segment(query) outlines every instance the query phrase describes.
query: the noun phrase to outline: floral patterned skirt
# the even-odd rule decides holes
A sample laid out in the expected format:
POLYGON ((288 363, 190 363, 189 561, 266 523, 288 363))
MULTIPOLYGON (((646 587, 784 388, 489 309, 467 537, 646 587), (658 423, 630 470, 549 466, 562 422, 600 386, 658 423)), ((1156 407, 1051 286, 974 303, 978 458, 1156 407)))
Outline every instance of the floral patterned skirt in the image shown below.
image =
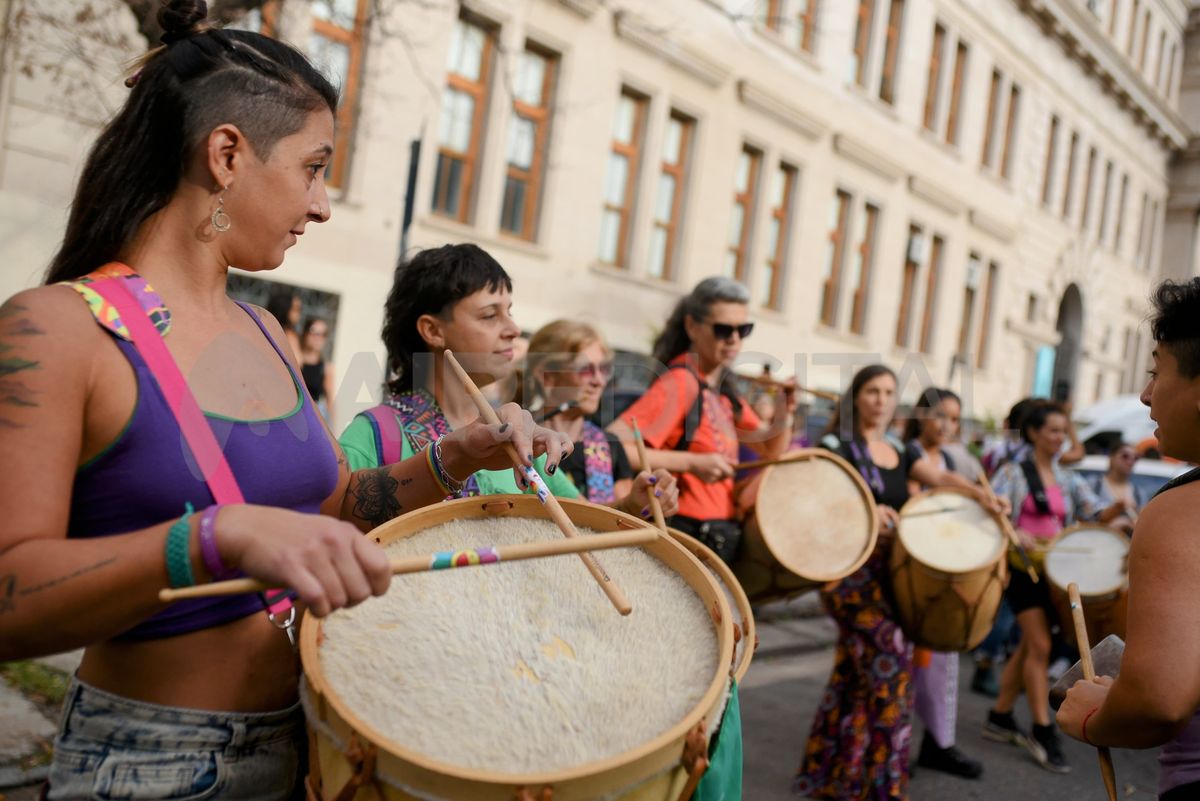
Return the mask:
POLYGON ((912 708, 912 649, 894 618, 882 581, 887 577, 886 554, 877 552, 860 570, 840 582, 833 590, 821 590, 822 603, 840 628, 832 675, 823 695, 793 787, 795 794, 815 799, 859 799, 877 801, 906 799, 912 708))

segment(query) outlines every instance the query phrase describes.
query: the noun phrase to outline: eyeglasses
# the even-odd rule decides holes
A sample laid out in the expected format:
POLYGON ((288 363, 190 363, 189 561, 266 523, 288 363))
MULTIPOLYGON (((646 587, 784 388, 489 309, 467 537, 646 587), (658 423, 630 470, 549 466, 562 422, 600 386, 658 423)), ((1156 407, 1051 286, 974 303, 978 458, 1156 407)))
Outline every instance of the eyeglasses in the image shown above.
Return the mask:
POLYGON ((739 338, 744 340, 749 337, 754 328, 754 323, 750 322, 735 326, 730 324, 720 323, 710 323, 715 336, 719 339, 727 341, 732 339, 735 332, 738 334, 739 338))
POLYGON ((582 365, 578 365, 573 369, 568 368, 568 372, 573 372, 579 377, 583 379, 597 378, 603 381, 607 381, 612 374, 612 362, 587 362, 582 365))

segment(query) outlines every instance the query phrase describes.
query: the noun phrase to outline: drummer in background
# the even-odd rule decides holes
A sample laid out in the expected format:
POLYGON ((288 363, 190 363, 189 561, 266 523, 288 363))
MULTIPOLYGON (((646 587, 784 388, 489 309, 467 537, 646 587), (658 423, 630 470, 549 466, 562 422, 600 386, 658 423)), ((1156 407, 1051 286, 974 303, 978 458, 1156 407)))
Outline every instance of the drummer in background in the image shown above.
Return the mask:
MULTIPOLYGON (((1049 714, 1048 671, 1051 648, 1051 621, 1057 620, 1045 579, 1035 584, 1018 564, 1011 572, 1005 597, 1017 619, 1021 634, 1017 649, 1009 659, 1001 676, 999 695, 982 731, 986 738, 1026 747, 1041 766, 1055 773, 1070 772, 1049 714), (1017 724, 1012 712, 1020 693, 1025 692, 1033 722, 1031 738, 1017 724)), ((1078 521, 1096 518, 1100 502, 1081 476, 1060 466, 1061 449, 1068 435, 1068 418, 1062 406, 1048 401, 1039 401, 1030 408, 1023 423, 1022 436, 1031 445, 1027 457, 1019 462, 1007 462, 992 480, 995 493, 1010 500, 1012 520, 1025 549, 1039 562, 1038 555, 1062 529, 1078 521)), ((1125 509, 1119 503, 1100 512, 1100 522, 1110 521, 1125 509)))
MULTIPOLYGON (((1090 744, 1121 748, 1153 748, 1161 745, 1159 801, 1192 801, 1200 796, 1200 641, 1200 629, 1196 624, 1196 600, 1200 595, 1200 528, 1195 511, 1200 504, 1200 470, 1195 469, 1170 481, 1145 508, 1137 521, 1129 557, 1129 587, 1126 643, 1118 678, 1100 677, 1094 682, 1079 681, 1068 692, 1057 718, 1065 733, 1090 744)), ((1200 327, 1200 279, 1194 277, 1185 283, 1164 282, 1155 292, 1151 331, 1156 341, 1153 370, 1140 399, 1150 408, 1163 454, 1189 463, 1200 463, 1200 327)))
MULTIPOLYGON (((520 403, 527 408, 539 408, 542 425, 565 435, 575 444, 575 450, 558 464, 562 473, 589 502, 617 507, 628 506, 637 473, 630 464, 624 448, 618 443, 611 443, 603 430, 589 419, 599 411, 603 392, 612 374, 612 353, 600 333, 589 324, 564 319, 551 322, 537 331, 529 341, 520 403)), ((662 506, 664 517, 678 512, 678 487, 675 478, 667 470, 657 469, 649 479, 662 506)), ((650 510, 644 507, 636 512, 645 518, 650 510)))
MULTIPOLYGON (((914 672, 915 709, 926 727, 917 761, 919 766, 972 779, 978 779, 983 773, 983 763, 965 756, 955 745, 958 708, 958 679, 959 655, 955 653, 932 652, 919 648, 927 656, 923 661, 920 653, 915 655, 917 666, 914 672)), ((961 400, 950 390, 931 387, 922 392, 906 423, 903 440, 923 459, 942 471, 956 471, 956 460, 944 447, 957 435, 961 410, 961 400)), ((923 488, 918 482, 909 481, 909 492, 914 495, 923 488)))
POLYGON ((1132 534, 1137 516, 1148 500, 1137 485, 1131 481, 1132 472, 1138 456, 1134 446, 1128 443, 1122 443, 1110 454, 1108 471, 1091 482, 1091 487, 1097 496, 1102 507, 1107 507, 1119 501, 1124 503, 1124 511, 1110 521, 1109 525, 1127 534, 1132 534))
POLYGON ((843 395, 821 444, 850 461, 872 491, 878 509, 879 533, 876 548, 862 569, 820 592, 822 603, 838 625, 839 635, 833 672, 815 717, 793 790, 799 795, 819 799, 907 799, 908 767, 912 704, 912 648, 904 636, 885 589, 888 550, 898 522, 898 510, 909 500, 908 480, 932 487, 955 486, 969 490, 984 506, 990 505, 984 493, 960 476, 939 469, 900 442, 886 436, 896 408, 896 377, 887 366, 873 365, 860 369, 843 395))
POLYGON ((791 438, 792 417, 796 407, 794 381, 781 382, 781 391, 774 394, 775 412, 773 424, 768 427, 740 396, 729 370, 754 326, 748 312, 749 293, 745 286, 725 277, 710 277, 698 283, 691 293, 680 300, 655 343, 652 353, 662 374, 608 429, 621 440, 632 465, 641 466, 631 428, 636 420, 649 450, 647 456, 656 467, 663 467, 680 476, 680 511, 669 524, 700 541, 728 563, 735 558, 742 533, 735 513, 733 474, 738 454, 739 437, 750 444, 762 458, 774 458, 782 454, 791 438))
MULTIPOLYGON (((513 344, 520 332, 511 314, 511 278, 487 252, 469 242, 424 250, 397 268, 393 287, 386 302, 383 334, 390 374, 384 404, 357 415, 339 439, 353 470, 373 467, 390 462, 388 448, 398 446, 398 458, 404 459, 474 419, 478 412, 468 392, 445 363, 444 352, 451 350, 479 387, 507 378, 515 368, 513 344)), ((523 479, 511 470, 477 472, 460 476, 441 470, 447 495, 456 497, 529 491, 523 479)), ((633 514, 650 517, 648 491, 667 476, 639 475, 616 506, 633 514)), ((579 498, 575 484, 543 456, 533 462, 555 497, 579 498)), ((673 491, 668 487, 663 496, 670 502, 673 491)))

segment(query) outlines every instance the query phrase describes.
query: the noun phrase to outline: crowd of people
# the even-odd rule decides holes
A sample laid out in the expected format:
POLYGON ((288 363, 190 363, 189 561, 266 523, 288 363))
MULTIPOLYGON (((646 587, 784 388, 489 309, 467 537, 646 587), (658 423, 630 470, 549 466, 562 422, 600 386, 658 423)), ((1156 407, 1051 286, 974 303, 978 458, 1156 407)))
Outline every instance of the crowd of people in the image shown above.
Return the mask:
MULTIPOLYGON (((339 437, 329 430, 332 366, 324 358, 329 321, 303 314, 296 296, 281 297, 270 312, 228 298, 228 265, 254 272, 276 270, 307 227, 331 217, 323 177, 334 143, 335 89, 297 50, 261 34, 213 27, 200 0, 168 0, 160 14, 164 42, 139 63, 128 100, 96 141, 80 177, 63 241, 40 287, 20 293, 0 307, 0 347, 5 353, 0 435, 0 494, 8 522, 0 536, 0 661, 85 647, 66 698, 46 798, 210 796, 233 799, 301 798, 306 748, 293 641, 298 609, 320 616, 386 592, 391 578, 382 549, 360 534, 413 509, 451 498, 532 490, 506 452, 509 445, 557 497, 582 498, 649 519, 654 497, 674 526, 732 563, 742 541, 735 477, 744 450, 768 460, 806 442, 793 428, 798 387, 785 380, 752 404, 730 370, 753 326, 746 287, 728 278, 707 278, 679 301, 653 346, 662 371, 640 397, 604 430, 594 420, 612 373, 612 351, 596 326, 560 319, 532 333, 526 358, 518 360, 513 281, 498 262, 474 243, 421 250, 396 267, 382 334, 389 369, 384 402, 358 415, 339 437), (510 380, 523 365, 520 402, 498 407, 499 425, 481 421, 465 388, 445 368, 451 351, 481 388, 510 380), (247 575, 293 591, 162 604, 157 592, 231 576, 247 575), (645 465, 634 440, 637 428, 648 448, 645 465)), ((1119 679, 1076 685, 1057 717, 1064 732, 1099 746, 1164 747, 1162 799, 1190 798, 1200 787, 1200 644, 1188 612, 1200 583, 1200 542, 1194 535, 1194 472, 1149 502, 1128 483, 1134 451, 1117 448, 1109 471, 1094 489, 1061 466, 1082 455, 1063 406, 1024 400, 1008 416, 1010 437, 977 461, 961 444, 959 397, 944 388, 924 389, 899 438, 893 435, 900 387, 888 366, 861 369, 841 396, 821 445, 845 459, 870 490, 879 520, 877 546, 859 570, 819 592, 839 631, 834 667, 804 747, 793 791, 813 799, 906 799, 912 713, 926 725, 917 764, 974 779, 983 768, 955 746, 957 655, 915 651, 893 610, 886 561, 906 501, 925 488, 954 487, 1011 521, 1031 554, 1076 520, 1097 519, 1133 532, 1128 644, 1119 679), (976 482, 986 467, 998 499, 976 482)), ((1051 771, 1067 770, 1045 696, 1056 618, 1045 588, 1014 569, 973 687, 989 690, 988 670, 1009 651, 985 733, 1020 745, 1051 771), (1031 733, 1017 725, 1013 708, 1023 692, 1029 705, 1031 733)), ((1200 281, 1162 286, 1155 299, 1155 371, 1143 396, 1160 426, 1163 454, 1200 462, 1200 281)), ((695 798, 717 797, 717 785, 741 782, 714 769, 705 776, 695 798)))

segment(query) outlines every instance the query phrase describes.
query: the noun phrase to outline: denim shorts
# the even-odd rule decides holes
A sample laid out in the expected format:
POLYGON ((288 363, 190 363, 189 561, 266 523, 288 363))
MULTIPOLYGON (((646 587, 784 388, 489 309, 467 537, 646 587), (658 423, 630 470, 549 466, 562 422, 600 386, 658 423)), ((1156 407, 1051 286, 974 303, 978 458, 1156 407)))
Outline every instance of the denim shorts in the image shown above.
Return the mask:
POLYGON ((302 797, 306 742, 303 713, 299 705, 271 713, 233 713, 170 707, 127 699, 73 680, 66 697, 48 781, 47 799, 142 799, 276 801, 302 797))

